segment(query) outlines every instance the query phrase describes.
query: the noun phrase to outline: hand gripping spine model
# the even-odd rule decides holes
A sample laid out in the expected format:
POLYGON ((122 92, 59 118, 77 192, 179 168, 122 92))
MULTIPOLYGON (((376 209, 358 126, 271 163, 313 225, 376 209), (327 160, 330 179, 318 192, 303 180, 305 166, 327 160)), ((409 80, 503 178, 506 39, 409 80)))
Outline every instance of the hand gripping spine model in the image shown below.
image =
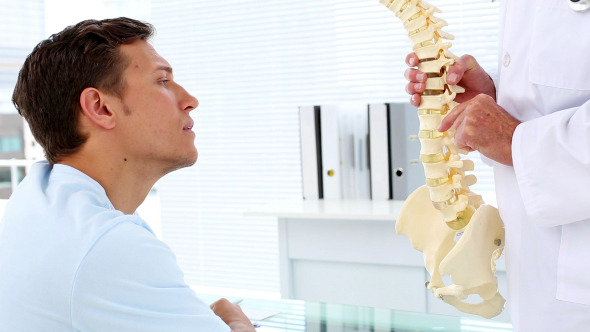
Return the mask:
POLYGON ((423 164, 426 177, 426 185, 419 188, 410 195, 405 202, 396 223, 396 231, 409 237, 413 246, 424 253, 425 266, 432 278, 426 286, 438 297, 462 311, 490 318, 502 313, 505 301, 498 291, 498 284, 495 275, 495 262, 501 255, 504 245, 504 229, 502 221, 496 208, 484 204, 481 196, 475 194, 468 188, 476 182, 475 175, 466 175, 465 171, 473 171, 473 161, 461 158, 454 142, 454 130, 441 132, 437 130, 446 114, 458 104, 454 101, 456 94, 464 92, 462 87, 446 84, 446 73, 457 57, 448 50, 452 43, 446 41, 455 37, 440 30, 448 23, 432 15, 440 9, 420 0, 379 0, 401 19, 413 44, 413 50, 420 60, 418 69, 427 74, 426 90, 422 94, 418 112, 420 123, 419 137, 421 144, 420 160, 423 164), (472 294, 480 295, 481 300, 474 302, 465 300, 472 294), (443 280, 443 275, 449 275, 454 284, 446 286, 443 280))

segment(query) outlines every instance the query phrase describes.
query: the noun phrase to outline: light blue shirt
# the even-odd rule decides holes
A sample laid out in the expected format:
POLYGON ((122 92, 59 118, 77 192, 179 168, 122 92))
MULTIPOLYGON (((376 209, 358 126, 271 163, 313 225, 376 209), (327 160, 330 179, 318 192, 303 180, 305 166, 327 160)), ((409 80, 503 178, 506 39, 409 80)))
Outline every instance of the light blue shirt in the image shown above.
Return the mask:
POLYGON ((139 331, 143 332, 230 331, 229 327, 211 311, 208 305, 199 299, 184 281, 182 273, 170 248, 156 238, 147 224, 137 215, 126 215, 114 208, 101 185, 83 173, 71 167, 58 164, 51 167, 45 162, 35 164, 9 201, 0 226, 0 332, 37 331, 139 331))

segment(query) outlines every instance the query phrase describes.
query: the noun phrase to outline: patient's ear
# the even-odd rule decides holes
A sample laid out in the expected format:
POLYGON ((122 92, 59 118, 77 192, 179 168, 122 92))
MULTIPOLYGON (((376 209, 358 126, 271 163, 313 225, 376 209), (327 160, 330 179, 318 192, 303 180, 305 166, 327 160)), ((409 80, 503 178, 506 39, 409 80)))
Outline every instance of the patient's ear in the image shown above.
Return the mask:
POLYGON ((115 114, 110 111, 108 105, 108 101, 114 97, 108 96, 96 88, 88 87, 82 91, 80 98, 80 102, 82 113, 91 123, 104 129, 111 129, 115 127, 115 114))

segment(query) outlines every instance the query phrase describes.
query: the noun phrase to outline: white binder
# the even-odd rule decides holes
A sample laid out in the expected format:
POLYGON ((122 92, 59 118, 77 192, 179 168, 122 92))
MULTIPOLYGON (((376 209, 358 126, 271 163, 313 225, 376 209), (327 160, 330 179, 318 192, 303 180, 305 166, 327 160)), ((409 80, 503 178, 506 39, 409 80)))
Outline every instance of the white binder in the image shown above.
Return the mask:
POLYGON ((392 162, 391 167, 392 188, 394 200, 404 200, 411 193, 420 186, 425 184, 425 178, 423 166, 419 160, 420 152, 420 142, 418 138, 419 126, 420 126, 416 108, 408 103, 389 103, 390 119, 390 145, 392 162))
POLYGON ((338 106, 340 125, 340 137, 341 183, 342 197, 346 199, 370 199, 370 175, 368 149, 368 123, 367 104, 363 102, 346 102, 338 106))
POLYGON ((323 197, 322 168, 320 129, 320 106, 307 106, 299 108, 300 130, 300 139, 301 161, 303 196, 304 199, 318 199, 323 197))
POLYGON ((371 200, 386 200, 391 199, 393 195, 392 190, 391 171, 390 136, 390 123, 389 104, 381 103, 377 104, 369 104, 368 109, 369 143, 370 179, 371 200))
POLYGON ((354 129, 354 147, 355 175, 356 199, 370 199, 370 175, 368 151, 369 147, 368 140, 368 117, 366 110, 367 107, 365 103, 362 108, 359 108, 359 113, 355 114, 354 129))
POLYGON ((320 125, 321 147, 321 154, 322 172, 321 176, 323 183, 323 198, 330 199, 338 199, 342 198, 341 179, 342 176, 341 171, 340 144, 339 119, 338 110, 332 106, 321 106, 320 111, 320 125))

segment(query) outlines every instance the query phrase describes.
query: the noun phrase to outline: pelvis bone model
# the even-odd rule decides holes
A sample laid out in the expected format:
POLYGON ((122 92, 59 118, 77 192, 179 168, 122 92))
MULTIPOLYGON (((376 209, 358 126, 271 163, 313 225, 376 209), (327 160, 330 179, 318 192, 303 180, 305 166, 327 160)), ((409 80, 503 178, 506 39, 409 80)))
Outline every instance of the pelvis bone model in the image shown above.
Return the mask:
POLYGON ((454 100, 456 94, 464 92, 464 88, 446 84, 446 73, 456 57, 448 50, 452 43, 444 41, 454 39, 451 35, 440 30, 447 22, 432 15, 441 10, 421 0, 379 0, 401 19, 413 44, 413 50, 420 60, 418 69, 427 74, 426 90, 422 94, 418 112, 420 123, 419 137, 421 144, 420 160, 423 164, 426 177, 426 185, 419 188, 410 195, 405 202, 396 223, 396 231, 409 237, 413 246, 424 253, 425 266, 432 278, 426 286, 438 297, 462 311, 490 318, 502 312, 505 301, 498 291, 495 263, 502 253, 504 246, 504 227, 497 209, 484 203, 481 197, 470 191, 469 187, 477 181, 474 175, 466 175, 465 171, 472 171, 474 166, 472 161, 460 158, 459 152, 454 143, 454 131, 441 132, 437 130, 442 120, 457 104, 454 100), (446 286, 442 278, 448 274, 454 284, 446 286), (477 293, 481 298, 473 302, 468 296, 477 293))

